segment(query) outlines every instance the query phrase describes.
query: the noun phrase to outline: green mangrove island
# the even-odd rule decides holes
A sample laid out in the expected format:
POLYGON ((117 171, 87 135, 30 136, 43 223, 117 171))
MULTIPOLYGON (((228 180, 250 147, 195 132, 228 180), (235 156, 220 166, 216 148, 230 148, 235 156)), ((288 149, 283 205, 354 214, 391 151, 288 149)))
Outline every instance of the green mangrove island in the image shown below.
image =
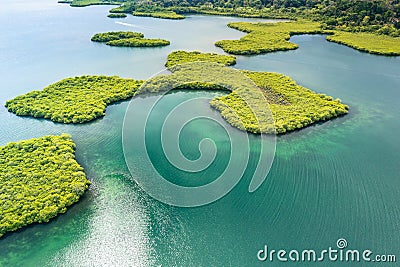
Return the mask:
POLYGON ((127 15, 123 13, 111 13, 107 15, 107 17, 112 18, 123 18, 127 17, 127 15))
POLYGON ((42 118, 49 119, 55 122, 64 123, 84 123, 105 115, 106 106, 115 102, 128 99, 137 94, 139 88, 143 82, 138 80, 121 78, 116 76, 80 76, 82 77, 67 78, 48 86, 40 91, 34 91, 17 97, 11 100, 7 101, 5 105, 9 111, 21 116, 31 116, 37 118, 42 118))
POLYGON ((24 141, 10 143, 0 148, 0 188, 1 192, 0 197, 0 236, 3 236, 6 232, 14 231, 30 224, 47 222, 61 213, 65 213, 68 207, 77 202, 88 188, 91 182, 87 179, 83 169, 75 160, 75 145, 70 136, 63 133, 61 136, 47 136, 24 141))
MULTIPOLYGON (((252 80, 263 93, 270 107, 274 121, 274 125, 275 129, 272 130, 270 125, 261 121, 260 126, 260 132, 267 133, 275 132, 281 134, 306 127, 317 122, 326 121, 348 113, 349 106, 341 103, 340 99, 334 99, 330 96, 316 93, 304 87, 297 85, 295 81, 289 77, 282 74, 267 72, 260 72, 242 71, 246 76, 252 80)), ((231 94, 213 99, 210 103, 211 106, 220 111, 226 120, 234 126, 239 124, 232 119, 228 113, 224 116, 223 112, 228 107, 237 111, 241 118, 252 117, 251 112, 242 98, 238 97, 235 91, 231 94)), ((255 123, 245 124, 245 130, 258 134, 258 128, 254 126, 255 123)), ((247 121, 254 121, 253 118, 247 121)))
MULTIPOLYGON (((343 115, 347 114, 349 107, 340 101, 324 94, 318 94, 304 87, 297 85, 295 81, 284 75, 276 73, 262 72, 240 71, 246 76, 251 79, 257 88, 245 85, 236 77, 231 77, 237 85, 233 88, 224 88, 217 85, 221 74, 206 65, 200 65, 199 67, 194 64, 173 66, 172 62, 167 63, 174 75, 162 76, 151 86, 145 86, 148 91, 155 92, 159 92, 166 88, 172 87, 167 84, 185 84, 184 89, 208 90, 212 89, 232 91, 228 95, 216 98, 210 102, 210 106, 220 111, 222 116, 234 127, 254 133, 274 133, 281 134, 305 127, 317 122, 324 121, 343 115), (207 83, 197 82, 187 83, 187 77, 199 77, 201 73, 208 73, 210 81, 216 81, 207 83), (268 103, 273 117, 273 121, 269 120, 263 114, 257 117, 265 107, 265 99, 268 103), (244 100, 242 96, 247 96, 244 100)), ((192 62, 206 61, 215 63, 215 55, 199 53, 197 57, 192 58, 192 62)), ((191 57, 186 57, 183 62, 186 63, 190 62, 191 57)))
POLYGON ((144 34, 137 32, 121 31, 116 32, 112 32, 98 33, 91 37, 91 41, 96 42, 100 42, 110 46, 129 47, 151 47, 166 46, 171 44, 168 40, 158 39, 145 39, 144 34))
POLYGON ((165 65, 166 67, 170 67, 178 64, 182 64, 191 62, 202 61, 218 63, 227 66, 235 65, 236 63, 236 57, 234 56, 226 55, 222 55, 214 53, 202 53, 198 51, 186 52, 188 51, 174 51, 168 55, 166 64, 165 65))
POLYGON ((284 75, 275 73, 243 71, 241 73, 250 78, 256 87, 246 84, 238 77, 232 77, 237 85, 233 88, 226 88, 216 85, 221 77, 218 69, 202 65, 191 64, 187 66, 182 63, 199 62, 206 62, 215 64, 219 66, 235 64, 235 57, 210 53, 175 51, 169 55, 166 64, 174 74, 166 76, 161 75, 158 81, 151 87, 145 85, 146 91, 141 86, 144 81, 103 76, 85 76, 65 79, 51 85, 40 91, 34 91, 7 101, 6 106, 8 110, 20 116, 32 116, 38 118, 43 118, 62 123, 81 123, 90 121, 105 115, 105 108, 111 103, 130 98, 140 93, 161 92, 170 84, 185 84, 184 88, 200 90, 220 89, 232 91, 228 95, 212 99, 210 106, 220 111, 222 116, 234 127, 254 133, 274 133, 281 134, 305 127, 319 121, 325 121, 348 113, 348 106, 343 104, 339 100, 323 94, 318 94, 304 87, 297 85, 295 81, 284 75), (204 73, 208 74, 210 80, 215 82, 204 83, 195 81, 190 84, 186 83, 189 76, 192 80, 204 73), (273 121, 260 115, 256 117, 257 113, 261 114, 267 103, 272 113, 273 121), (241 98, 245 95, 246 99, 241 98))

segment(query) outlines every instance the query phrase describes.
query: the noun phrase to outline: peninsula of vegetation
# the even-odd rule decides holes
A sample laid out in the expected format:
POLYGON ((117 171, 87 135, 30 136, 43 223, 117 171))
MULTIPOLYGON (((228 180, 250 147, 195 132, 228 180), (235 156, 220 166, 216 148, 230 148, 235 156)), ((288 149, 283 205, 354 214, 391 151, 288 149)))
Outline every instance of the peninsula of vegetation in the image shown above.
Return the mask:
POLYGON ((385 35, 379 35, 371 33, 357 33, 357 34, 341 31, 335 31, 333 35, 329 35, 326 39, 329 41, 334 42, 348 46, 358 50, 374 54, 392 56, 396 56, 400 55, 400 37, 396 37, 396 38, 385 35))
POLYGON ((235 65, 236 63, 236 57, 234 56, 226 55, 222 55, 214 53, 202 53, 198 51, 189 52, 185 51, 174 51, 168 55, 167 61, 165 65, 167 67, 171 67, 175 65, 180 64, 191 62, 202 61, 218 63, 227 66, 235 65))
POLYGON ((91 41, 96 42, 100 42, 110 46, 129 47, 151 47, 166 46, 171 44, 168 40, 158 39, 145 39, 143 33, 124 31, 126 32, 120 31, 118 32, 113 32, 99 33, 94 35, 91 39, 91 41))
MULTIPOLYGON (((255 133, 273 133, 282 134, 305 127, 317 122, 324 121, 343 115, 347 114, 349 107, 341 103, 339 99, 333 99, 332 97, 316 93, 304 87, 297 85, 295 81, 284 75, 276 73, 262 72, 240 71, 246 76, 251 79, 258 88, 256 89, 250 86, 239 86, 242 82, 239 80, 233 82, 238 85, 234 88, 222 88, 216 84, 211 83, 193 82, 189 84, 184 80, 188 77, 196 78, 201 73, 208 73, 210 81, 214 80, 218 82, 220 73, 215 74, 212 66, 202 65, 198 68, 195 64, 183 65, 177 65, 174 68, 174 62, 177 64, 202 61, 215 63, 216 55, 208 54, 196 53, 196 57, 190 57, 180 51, 178 52, 184 60, 171 61, 170 57, 174 59, 176 51, 168 57, 167 65, 174 74, 169 76, 164 76, 160 78, 160 82, 154 82, 155 86, 144 86, 152 92, 158 92, 171 86, 167 84, 186 84, 185 89, 200 89, 198 90, 222 89, 232 91, 227 95, 213 99, 210 103, 212 107, 220 111, 222 115, 231 125, 240 129, 255 133), (254 114, 261 113, 258 108, 262 109, 266 99, 267 103, 268 102, 274 121, 272 122, 266 118, 256 118, 254 114), (242 99, 239 95, 247 95, 248 99, 242 99), (234 110, 239 117, 233 115, 232 110, 234 110), (251 107, 247 104, 253 102, 251 107), (259 92, 262 92, 262 98, 259 92)), ((238 79, 234 77, 231 79, 238 79)))
POLYGON ((21 116, 31 116, 37 118, 43 118, 62 123, 84 123, 105 115, 106 106, 115 102, 128 99, 137 94, 139 88, 143 82, 132 79, 126 79, 115 76, 110 77, 106 76, 80 76, 82 77, 67 78, 48 86, 41 91, 34 91, 17 97, 11 100, 7 101, 5 105, 9 111, 21 116))
MULTIPOLYGON (((268 72, 259 72, 243 71, 244 74, 254 82, 264 95, 269 105, 274 121, 274 130, 277 134, 281 134, 301 129, 317 122, 325 121, 347 114, 349 107, 341 103, 339 99, 336 100, 329 96, 316 93, 304 87, 298 85, 291 78, 281 74, 268 72)), ((234 109, 240 114, 244 114, 241 118, 246 118, 251 113, 243 99, 239 98, 234 91, 231 94, 213 99, 209 104, 214 108, 219 110, 226 120, 234 126, 239 124, 234 121, 228 112, 224 117, 223 110, 234 109)), ((260 126, 261 132, 268 133, 272 132, 269 125, 261 121, 260 126)), ((245 125, 245 130, 256 133, 257 128, 252 125, 245 125)))
POLYGON ((0 176, 0 206, 0 237, 8 232, 16 230, 30 224, 47 222, 58 215, 67 211, 67 207, 77 202, 87 189, 90 183, 87 179, 83 169, 75 160, 75 145, 70 136, 63 133, 61 136, 47 136, 19 142, 10 143, 3 147, 0 147, 0 176))
POLYGON ((248 33, 247 35, 238 40, 224 40, 216 42, 215 45, 222 48, 225 52, 233 54, 244 55, 257 54, 278 51, 297 49, 298 45, 288 41, 291 35, 298 34, 315 34, 324 32, 321 28, 319 23, 315 22, 299 21, 294 22, 264 23, 244 23, 246 22, 229 23, 228 26, 235 29, 248 33))

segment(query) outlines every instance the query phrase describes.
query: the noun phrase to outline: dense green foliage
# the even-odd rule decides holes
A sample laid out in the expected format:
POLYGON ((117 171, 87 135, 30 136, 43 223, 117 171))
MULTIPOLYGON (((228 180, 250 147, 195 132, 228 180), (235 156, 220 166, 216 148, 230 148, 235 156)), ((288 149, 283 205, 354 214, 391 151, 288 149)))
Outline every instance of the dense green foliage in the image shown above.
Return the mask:
POLYGON ((180 15, 172 11, 163 11, 161 12, 135 12, 131 13, 135 16, 138 16, 151 17, 165 19, 183 19, 186 17, 182 15, 180 15))
MULTIPOLYGON (((242 71, 248 77, 264 92, 265 96, 268 101, 275 121, 275 125, 277 133, 283 133, 302 128, 319 121, 325 121, 348 113, 348 106, 340 103, 340 100, 335 100, 331 97, 323 94, 318 94, 304 87, 297 85, 295 81, 284 75, 276 73, 242 71)), ((230 96, 220 99, 224 102, 228 100, 230 96)))
POLYGON ((168 40, 159 39, 155 39, 135 38, 126 38, 128 39, 123 39, 111 41, 107 42, 106 44, 110 46, 129 47, 153 47, 166 46, 171 44, 168 40))
POLYGON ((0 207, 0 237, 7 232, 13 231, 30 224, 47 222, 59 214, 66 212, 67 207, 77 202, 87 189, 90 183, 87 179, 82 167, 76 162, 74 154, 75 146, 70 136, 64 134, 60 136, 50 136, 12 143, 0 148, 0 207))
POLYGON ((327 40, 338 43, 343 44, 361 51, 363 51, 374 54, 389 55, 400 55, 400 37, 395 38, 387 36, 382 35, 378 35, 370 33, 358 33, 356 34, 348 32, 343 32, 335 31, 334 34, 327 37, 327 40))
MULTIPOLYGON (((348 106, 341 104, 339 100, 333 100, 333 98, 322 94, 318 94, 306 88, 299 86, 290 78, 284 75, 275 73, 242 71, 243 73, 253 81, 263 93, 269 105, 274 121, 273 125, 267 120, 259 120, 260 124, 260 131, 266 133, 272 133, 271 127, 275 127, 274 129, 277 134, 281 134, 299 129, 320 121, 325 121, 348 113, 348 106)), ((234 118, 229 110, 235 110, 240 116, 240 120, 249 121, 254 122, 250 124, 243 123, 247 131, 258 133, 258 128, 254 127, 256 123, 256 119, 252 113, 254 113, 254 107, 250 108, 248 104, 235 90, 231 94, 213 99, 210 103, 211 106, 220 111, 223 117, 231 124, 240 129, 238 120, 234 118)))
POLYGON ((182 88, 202 90, 229 90, 231 94, 213 99, 209 104, 214 108, 220 111, 222 116, 234 127, 254 133, 276 133, 281 134, 305 127, 319 121, 324 121, 348 113, 348 106, 341 104, 339 100, 335 100, 331 97, 322 94, 318 94, 298 85, 290 78, 281 74, 262 72, 243 71, 239 74, 216 67, 212 64, 207 64, 200 62, 190 64, 176 65, 170 68, 172 75, 163 75, 146 82, 142 89, 142 93, 149 92, 158 92, 168 90, 172 88, 178 89, 182 88), (242 75, 246 75, 249 79, 245 79, 242 75))
POLYGON ((21 116, 32 116, 38 118, 50 119, 55 122, 66 123, 84 123, 105 115, 107 105, 118 101, 127 99, 137 94, 138 89, 143 82, 131 79, 126 79, 115 76, 110 77, 104 76, 83 76, 79 77, 64 79, 54 84, 48 86, 41 91, 34 91, 17 97, 6 102, 6 106, 9 111, 21 116))
POLYGON ((103 42, 110 46, 131 47, 154 47, 170 45, 170 43, 168 40, 158 39, 145 39, 143 33, 133 32, 123 32, 113 32, 99 33, 94 35, 91 40, 95 42, 103 42))
POLYGON ((183 51, 174 51, 168 55, 167 61, 165 65, 166 67, 170 67, 175 65, 180 64, 191 62, 202 61, 219 63, 228 66, 236 64, 236 57, 234 56, 215 54, 217 53, 203 53, 196 51, 191 52, 183 51))
POLYGON ((123 13, 111 13, 107 15, 107 17, 112 18, 123 18, 127 17, 127 15, 123 13))
POLYGON ((319 23, 300 20, 293 22, 267 23, 247 23, 243 22, 229 23, 228 26, 235 29, 248 33, 247 35, 238 40, 224 40, 216 42, 216 46, 220 47, 226 52, 233 54, 257 54, 283 50, 297 49, 298 45, 288 41, 291 35, 309 33, 322 33, 333 34, 326 38, 330 41, 340 43, 359 50, 375 54, 388 55, 400 55, 400 38, 396 38, 390 36, 359 32, 357 33, 332 30, 323 30, 319 23))
POLYGON ((257 54, 283 50, 289 50, 298 48, 298 45, 288 41, 291 35, 298 34, 322 33, 324 31, 320 28, 320 24, 315 22, 301 21, 294 22, 266 23, 247 23, 243 22, 229 23, 228 26, 235 29, 248 33, 247 35, 238 40, 226 40, 218 41, 215 45, 222 48, 225 52, 233 54, 257 54))
MULTIPOLYGON (((223 15, 244 16, 278 18, 301 18, 321 22, 325 29, 350 31, 355 32, 361 31, 374 32, 380 34, 390 35, 394 37, 400 36, 400 0, 375 0, 371 1, 359 0, 337 0, 333 1, 329 0, 232 0, 228 1, 220 0, 153 0, 150 2, 136 1, 116 0, 124 5, 117 11, 129 13, 134 11, 145 12, 149 10, 164 11, 173 11, 179 14, 192 13, 214 14, 223 15)), ((80 1, 91 1, 89 0, 76 0, 73 2, 80 1)), ((96 3, 102 0, 92 0, 96 3)))
POLYGON ((117 32, 113 32, 99 33, 94 35, 91 39, 91 41, 98 42, 106 42, 123 39, 126 38, 144 38, 144 36, 142 33, 136 32, 123 31, 119 31, 117 32))

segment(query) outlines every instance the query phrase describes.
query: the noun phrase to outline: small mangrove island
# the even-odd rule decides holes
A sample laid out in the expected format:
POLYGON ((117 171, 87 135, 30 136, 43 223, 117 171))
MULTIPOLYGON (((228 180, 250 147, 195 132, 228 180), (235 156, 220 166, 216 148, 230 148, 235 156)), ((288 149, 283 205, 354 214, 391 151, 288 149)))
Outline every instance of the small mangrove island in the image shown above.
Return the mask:
POLYGON ((112 32, 98 33, 91 37, 91 41, 96 42, 100 42, 110 46, 127 47, 151 47, 166 46, 171 44, 168 40, 158 39, 145 39, 144 34, 137 32, 121 31, 116 32, 112 32))
POLYGON ((165 65, 166 67, 170 67, 179 64, 187 63, 191 62, 202 61, 218 63, 227 66, 235 65, 236 63, 236 58, 235 56, 227 55, 222 55, 214 53, 202 53, 198 51, 186 52, 188 51, 174 51, 168 55, 166 64, 165 65))
POLYGON ((139 88, 143 82, 138 80, 121 78, 116 76, 80 76, 82 77, 67 78, 48 86, 40 91, 34 91, 17 97, 11 100, 7 101, 5 105, 9 111, 21 116, 31 116, 37 118, 42 118, 49 119, 55 122, 64 123, 84 123, 105 115, 106 107, 115 102, 128 99, 137 94, 139 88))
POLYGON ((123 18, 127 17, 127 15, 123 13, 111 13, 107 15, 107 17, 112 18, 123 18))
POLYGON ((83 169, 75 160, 75 145, 70 136, 63 133, 61 136, 47 136, 24 141, 10 143, 0 148, 0 192, 0 236, 3 236, 6 232, 14 231, 30 224, 47 222, 61 213, 65 213, 68 207, 77 202, 88 188, 91 182, 87 179, 83 169))

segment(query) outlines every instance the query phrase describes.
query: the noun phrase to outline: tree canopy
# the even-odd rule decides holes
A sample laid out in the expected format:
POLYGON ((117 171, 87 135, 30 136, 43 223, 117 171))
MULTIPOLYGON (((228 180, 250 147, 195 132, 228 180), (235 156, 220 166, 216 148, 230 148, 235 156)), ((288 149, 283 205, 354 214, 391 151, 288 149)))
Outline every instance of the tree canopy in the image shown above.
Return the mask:
POLYGON ((139 88, 143 82, 132 79, 126 79, 115 76, 79 76, 81 77, 67 78, 48 86, 40 91, 34 91, 17 97, 11 100, 7 101, 5 105, 9 111, 21 116, 32 116, 38 118, 43 118, 62 123, 84 123, 105 115, 107 105, 112 103, 130 98, 137 94, 139 88))
POLYGON ((47 222, 60 213, 66 213, 67 207, 77 202, 87 189, 90 183, 87 179, 83 169, 75 160, 75 145, 70 136, 63 133, 61 136, 48 136, 17 142, 10 143, 0 148, 0 200, 0 236, 10 231, 14 231, 24 226, 34 223, 40 223, 47 222))

